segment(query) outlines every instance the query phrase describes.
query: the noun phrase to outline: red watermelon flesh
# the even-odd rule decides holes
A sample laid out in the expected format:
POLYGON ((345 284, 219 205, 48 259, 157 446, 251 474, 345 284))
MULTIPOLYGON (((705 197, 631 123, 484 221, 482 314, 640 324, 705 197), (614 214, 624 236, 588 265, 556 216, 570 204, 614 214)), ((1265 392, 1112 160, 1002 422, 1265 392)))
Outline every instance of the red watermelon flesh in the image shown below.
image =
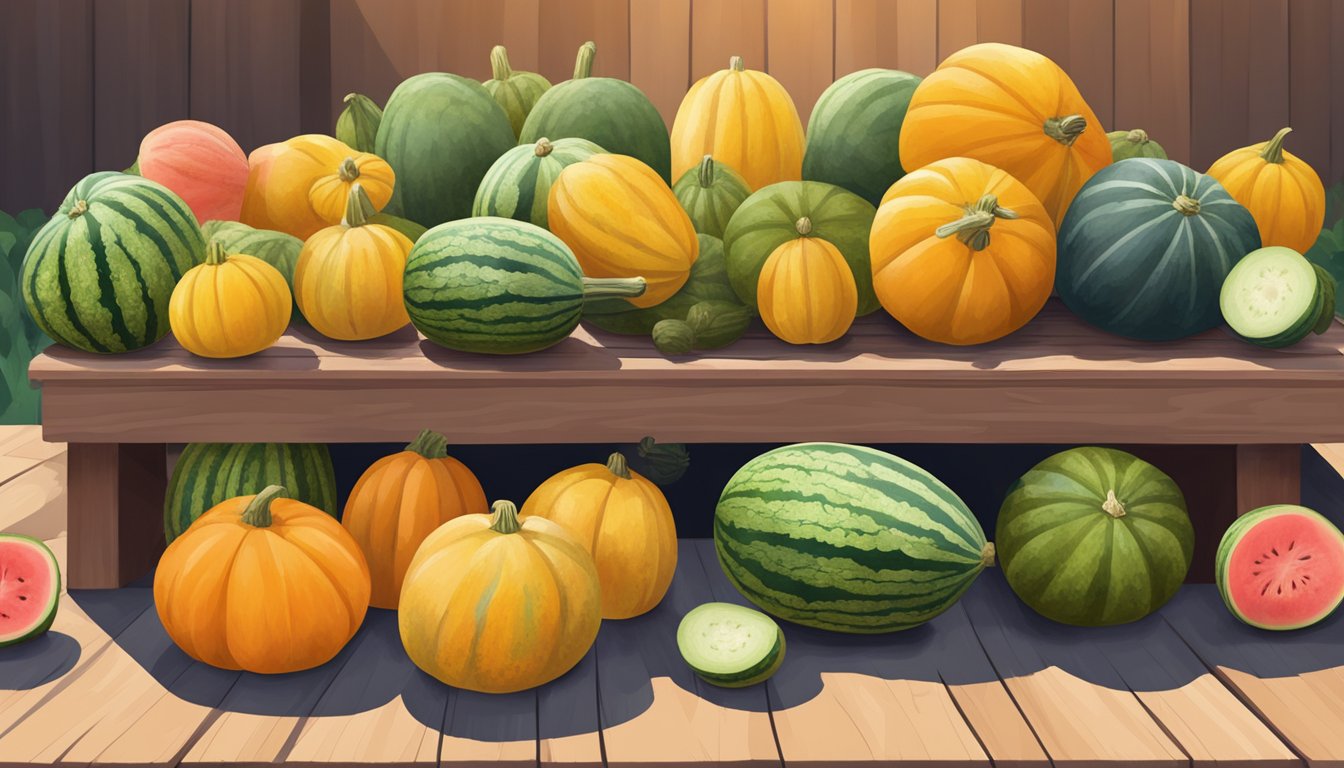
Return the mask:
POLYGON ((55 617, 61 586, 59 567, 53 554, 42 542, 25 536, 0 534, 0 647, 19 643, 42 634, 50 627, 55 617))
POLYGON ((1310 509, 1293 505, 1280 505, 1256 510, 1238 519, 1225 536, 1219 550, 1217 580, 1229 609, 1247 624, 1266 629, 1295 629, 1311 625, 1331 614, 1344 598, 1344 535, 1324 517, 1310 509))

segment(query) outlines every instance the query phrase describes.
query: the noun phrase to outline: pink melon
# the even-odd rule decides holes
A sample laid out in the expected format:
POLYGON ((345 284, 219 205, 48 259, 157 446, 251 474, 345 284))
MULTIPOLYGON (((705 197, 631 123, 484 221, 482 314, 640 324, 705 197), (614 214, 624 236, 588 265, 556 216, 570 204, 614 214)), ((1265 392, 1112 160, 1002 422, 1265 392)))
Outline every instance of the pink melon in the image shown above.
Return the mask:
POLYGON ((236 142, 223 130, 211 124, 193 120, 180 120, 162 126, 152 131, 142 139, 138 163, 140 174, 167 187, 187 202, 200 223, 210 220, 239 220, 249 173, 248 158, 236 142))
POLYGON ((47 632, 54 620, 61 590, 61 577, 54 554, 39 540, 13 534, 0 534, 0 648, 28 640, 47 632))
POLYGON ((1313 510, 1295 505, 1275 505, 1257 509, 1238 518, 1224 535, 1217 552, 1215 578, 1221 594, 1229 610, 1245 623, 1264 629, 1279 630, 1297 629, 1314 624, 1331 614, 1344 598, 1344 535, 1326 518, 1313 510))

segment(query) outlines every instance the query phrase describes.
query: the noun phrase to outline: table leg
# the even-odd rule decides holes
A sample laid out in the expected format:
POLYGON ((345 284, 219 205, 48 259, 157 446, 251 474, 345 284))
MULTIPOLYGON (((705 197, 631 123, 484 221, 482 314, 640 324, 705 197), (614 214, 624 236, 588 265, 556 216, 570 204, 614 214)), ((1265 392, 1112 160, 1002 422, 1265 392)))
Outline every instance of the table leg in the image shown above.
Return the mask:
POLYGON ((165 446, 161 444, 113 444, 71 443, 68 447, 68 565, 67 582, 70 588, 117 588, 150 572, 164 546, 162 507, 166 487, 165 446))
POLYGON ((1272 504, 1299 504, 1301 496, 1301 456, 1302 446, 1294 444, 1265 444, 1261 445, 1239 445, 1236 449, 1236 460, 1237 514, 1244 514, 1256 508, 1272 504))

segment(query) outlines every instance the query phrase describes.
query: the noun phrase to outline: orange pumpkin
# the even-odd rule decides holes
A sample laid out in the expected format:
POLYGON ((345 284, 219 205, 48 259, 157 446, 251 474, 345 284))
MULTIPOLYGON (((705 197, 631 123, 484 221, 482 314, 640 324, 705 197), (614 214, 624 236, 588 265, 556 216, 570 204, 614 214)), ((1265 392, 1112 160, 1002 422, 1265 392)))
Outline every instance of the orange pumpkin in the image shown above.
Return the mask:
POLYGON ((264 165, 249 179, 248 194, 255 199, 250 204, 244 203, 250 217, 262 223, 244 220, 251 226, 273 229, 306 239, 324 227, 339 223, 348 190, 355 183, 361 183, 376 212, 390 201, 394 181, 390 165, 375 156, 357 152, 333 137, 316 134, 296 136, 273 147, 258 158, 264 165))
POLYGON ((320 665, 332 659, 356 633, 366 615, 370 586, 369 570, 356 543, 334 518, 319 509, 285 497, 284 488, 270 485, 257 495, 231 498, 208 510, 166 548, 155 573, 153 590, 156 609, 167 634, 188 656, 220 668, 270 674, 299 671, 320 665))
POLYGON ((947 157, 970 157, 1004 170, 1025 184, 1045 207, 1057 228, 1076 192, 1098 170, 1113 162, 1109 140, 1099 121, 1067 74, 1050 59, 1034 51, 998 43, 981 43, 952 54, 915 89, 901 131, 898 150, 904 167, 917 168, 947 157))
POLYGON ((240 215, 249 173, 248 157, 228 133, 212 124, 193 120, 179 120, 160 126, 145 136, 140 145, 138 163, 140 174, 145 178, 161 183, 184 200, 192 210, 200 224, 208 220, 237 220, 240 215))
POLYGON ((799 237, 782 243, 767 257, 757 281, 757 306, 763 321, 769 330, 779 338, 793 344, 820 344, 834 341, 845 334, 855 318, 858 305, 858 292, 853 273, 843 255, 833 243, 812 235, 811 219, 804 217, 795 224, 799 237))
POLYGON ((606 464, 588 463, 560 472, 542 483, 525 502, 521 514, 523 519, 537 515, 562 525, 593 555, 601 587, 602 619, 624 619, 640 615, 657 606, 671 585, 677 558, 677 538, 672 511, 657 485, 629 469, 624 455, 612 452, 606 464))
POLYGON ((420 545, 429 534, 443 523, 465 514, 486 514, 488 508, 483 489, 474 474, 461 462, 447 455, 445 436, 426 429, 404 451, 379 459, 363 473, 350 495, 344 510, 342 524, 359 545, 370 567, 372 586, 370 605, 377 608, 396 609, 406 571, 420 545))
POLYGON ((1292 129, 1285 127, 1267 142, 1235 150, 1215 161, 1208 171, 1208 175, 1219 181, 1234 199, 1250 211, 1257 224, 1264 246, 1280 246, 1304 253, 1314 245, 1324 224, 1326 200, 1323 183, 1312 167, 1300 158, 1283 149, 1284 139, 1292 129))
POLYGON ((949 158, 914 171, 892 185, 881 202, 869 239, 875 292, 886 310, 914 333, 929 340, 956 345, 979 344, 997 339, 1022 327, 1039 312, 1052 291, 1055 271, 1055 228, 1046 211, 1029 189, 1004 171, 970 158, 949 158))
POLYGON ((259 147, 248 155, 248 174, 239 221, 253 228, 273 231, 276 229, 267 211, 264 193, 269 184, 269 177, 274 159, 283 146, 280 142, 259 147))
POLYGON ((781 181, 801 180, 805 139, 803 126, 793 101, 783 86, 767 73, 745 69, 742 57, 733 56, 727 69, 713 73, 697 81, 689 90, 678 109, 671 132, 672 178, 677 180, 690 169, 698 166, 706 154, 735 169, 754 190, 781 181))
POLYGON ((685 283, 699 252, 699 241, 692 222, 667 184, 652 168, 631 156, 599 154, 566 167, 556 178, 549 191, 547 219, 551 231, 573 250, 585 276, 592 278, 644 278, 647 288, 642 296, 626 300, 640 308, 656 306, 676 294, 685 283))

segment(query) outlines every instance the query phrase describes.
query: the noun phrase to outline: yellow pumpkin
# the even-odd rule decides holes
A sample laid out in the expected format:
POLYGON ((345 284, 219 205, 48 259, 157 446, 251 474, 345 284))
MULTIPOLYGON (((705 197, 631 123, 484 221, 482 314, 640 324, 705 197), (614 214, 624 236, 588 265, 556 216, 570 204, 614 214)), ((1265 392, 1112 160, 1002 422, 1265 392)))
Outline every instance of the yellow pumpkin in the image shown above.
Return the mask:
POLYGON ((377 608, 393 609, 397 607, 405 574, 415 553, 426 537, 443 523, 466 514, 485 514, 488 508, 484 492, 476 476, 461 462, 447 455, 445 436, 426 430, 401 452, 379 459, 363 473, 349 496, 342 518, 342 524, 359 545, 370 567, 372 586, 370 605, 377 608))
POLYGON ((356 543, 334 518, 319 509, 286 497, 282 486, 269 486, 256 495, 231 498, 208 510, 167 547, 156 569, 153 588, 155 607, 168 636, 190 657, 219 668, 269 674, 293 672, 318 666, 332 659, 356 633, 367 611, 370 583, 369 570, 356 543))
POLYGON ((248 156, 249 174, 244 193, 243 204, 239 218, 240 222, 257 229, 275 230, 276 226, 270 218, 266 208, 265 191, 270 183, 270 172, 273 160, 283 146, 280 142, 258 147, 248 156))
POLYGON ((1249 210, 1257 223, 1263 246, 1283 246, 1303 254, 1314 245, 1324 224, 1326 195, 1322 181, 1312 167, 1300 158, 1283 149, 1284 139, 1292 129, 1285 127, 1267 142, 1235 150, 1215 161, 1208 171, 1208 175, 1219 181, 1234 199, 1249 210))
POLYGON ((245 254, 228 255, 220 243, 212 241, 207 247, 206 261, 188 270, 173 289, 169 306, 169 321, 174 336, 185 349, 199 356, 211 358, 236 358, 256 353, 273 345, 285 331, 290 319, 292 307, 291 292, 283 275, 274 267, 261 259, 245 254))
POLYGON ((1098 170, 1112 163, 1112 149, 1102 125, 1067 74, 1049 58, 1030 50, 999 43, 981 43, 949 55, 914 91, 899 137, 899 152, 903 166, 914 169, 948 157, 970 157, 1004 170, 1027 186, 1046 208, 1057 228, 1078 189, 1098 170))
POLYGON ((838 248, 827 240, 811 236, 811 220, 804 216, 795 226, 800 237, 782 243, 771 252, 763 266, 757 282, 757 304, 762 319, 769 330, 779 338, 793 344, 821 344, 836 340, 845 334, 855 318, 858 306, 858 292, 853 273, 838 248))
POLYGON ((640 297, 626 300, 640 308, 656 306, 674 295, 683 286, 698 255, 699 242, 691 220, 663 179, 653 169, 631 156, 600 154, 566 167, 553 182, 548 199, 548 224, 552 232, 572 249, 585 275, 592 278, 645 278, 646 292, 640 297))
POLYGON ((914 171, 892 185, 883 198, 870 234, 870 252, 875 292, 887 311, 915 334, 932 341, 958 345, 986 343, 1016 331, 1038 313, 1052 292, 1055 270, 1055 228, 1047 212, 1029 189, 1004 171, 970 158, 949 158, 914 171))
POLYGON ((690 169, 699 166, 706 154, 733 168, 744 178, 753 191, 775 182, 801 180, 805 140, 803 127, 794 103, 785 88, 768 73, 745 69, 742 57, 733 56, 727 69, 712 73, 696 82, 689 90, 678 109, 671 132, 672 178, 677 180, 690 169))
POLYGON ((410 322, 404 303, 402 281, 408 256, 413 244, 404 234, 386 225, 368 223, 375 212, 360 183, 351 185, 345 219, 342 224, 320 230, 305 242, 296 266, 294 280, 295 300, 308 323, 323 335, 340 340, 361 340, 375 338, 398 330, 410 322))
POLYGON ((325 224, 332 225, 340 223, 343 218, 351 186, 355 183, 360 183, 375 209, 381 210, 391 198, 395 181, 395 175, 390 165, 384 159, 372 154, 355 152, 344 158, 337 167, 314 181, 309 191, 309 201, 313 210, 325 224))
POLYGON ((671 584, 677 560, 677 537, 671 509, 658 486, 629 468, 624 455, 612 452, 606 464, 588 463, 560 472, 542 483, 523 504, 522 518, 542 517, 560 524, 588 549, 595 561, 601 587, 602 619, 623 619, 641 615, 659 604, 671 584))
POLYGON ((339 187, 362 183, 375 210, 380 210, 391 198, 393 180, 390 165, 375 156, 357 152, 333 137, 317 134, 296 136, 275 146, 258 157, 260 165, 255 174, 251 174, 243 206, 248 218, 244 223, 282 231, 305 240, 321 229, 340 221, 345 198, 339 191, 339 187), (361 178, 347 181, 340 177, 346 159, 351 159, 355 167, 346 171, 358 170, 361 178), (320 185, 320 193, 314 197, 314 185, 320 185))
POLYGON ((562 526, 537 516, 520 522, 515 505, 507 501, 497 501, 491 515, 464 515, 443 525, 428 536, 413 559, 405 579, 398 612, 400 635, 408 656, 422 670, 449 685, 479 692, 502 693, 531 689, 562 676, 583 658, 596 638, 601 621, 599 579, 590 554, 562 526))

